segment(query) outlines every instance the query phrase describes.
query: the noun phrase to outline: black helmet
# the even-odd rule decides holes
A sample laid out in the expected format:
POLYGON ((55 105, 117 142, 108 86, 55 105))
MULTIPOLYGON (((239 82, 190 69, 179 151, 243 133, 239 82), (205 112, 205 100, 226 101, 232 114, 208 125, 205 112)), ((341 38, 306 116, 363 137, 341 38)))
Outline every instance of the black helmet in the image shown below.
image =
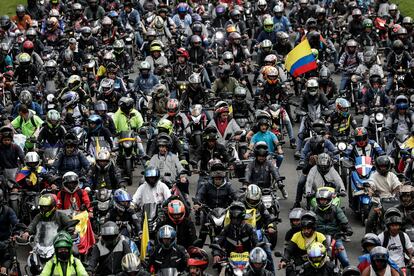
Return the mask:
POLYGON ((102 241, 107 247, 112 248, 115 246, 119 239, 119 229, 118 225, 115 222, 109 221, 105 223, 102 226, 100 233, 102 240, 102 241))
POLYGON ((6 30, 8 30, 10 28, 11 24, 10 17, 7 15, 2 15, 0 18, 0 27, 6 30))
POLYGON ((403 52, 404 48, 404 43, 400 40, 398 39, 393 42, 393 49, 395 53, 400 54, 403 52))
POLYGON ((147 183, 152 186, 156 186, 155 185, 158 181, 160 178, 160 172, 158 168, 152 167, 147 167, 145 170, 144 174, 144 178, 147 183))
POLYGON ((345 270, 343 270, 341 275, 344 276, 357 276, 361 275, 361 274, 358 268, 354 266, 348 266, 343 269, 345 270))
POLYGON ((311 211, 308 211, 304 213, 301 218, 301 228, 311 228, 315 229, 316 227, 316 215, 315 213, 311 211))
POLYGON ((72 145, 77 146, 79 143, 78 138, 74 133, 70 132, 69 132, 65 135, 64 140, 64 142, 65 146, 70 145, 72 145))
POLYGON ((316 119, 312 124, 312 129, 319 135, 324 134, 326 131, 326 125, 324 120, 322 119, 316 119))
POLYGON ((133 107, 134 103, 133 99, 132 99, 128 97, 121 97, 118 103, 119 106, 122 112, 129 114, 129 113, 133 107))
POLYGON ((322 153, 318 155, 317 164, 317 168, 320 174, 322 175, 326 175, 330 170, 332 166, 332 161, 330 156, 326 153, 322 153))
POLYGON ((261 142, 257 142, 254 146, 254 153, 256 157, 259 156, 267 156, 268 154, 268 145, 263 141, 259 141, 261 142))
POLYGON ((387 155, 383 155, 376 158, 375 162, 375 166, 377 170, 381 175, 386 176, 388 172, 391 168, 391 162, 388 156, 387 155))
POLYGON ((387 227, 391 224, 402 224, 402 220, 403 216, 400 210, 395 207, 388 208, 384 215, 384 220, 387 227))
POLYGON ((237 220, 240 222, 244 220, 246 214, 246 210, 245 206, 242 202, 236 201, 229 207, 229 216, 231 220, 237 220))
POLYGON ((320 135, 315 135, 317 136, 313 136, 309 141, 310 145, 310 149, 313 155, 314 154, 319 154, 324 152, 324 145, 325 141, 323 137, 320 135))
POLYGON ((376 246, 380 246, 381 244, 381 242, 379 238, 376 234, 372 233, 368 233, 367 232, 361 241, 361 245, 366 253, 367 251, 368 253, 367 246, 371 245, 376 246))

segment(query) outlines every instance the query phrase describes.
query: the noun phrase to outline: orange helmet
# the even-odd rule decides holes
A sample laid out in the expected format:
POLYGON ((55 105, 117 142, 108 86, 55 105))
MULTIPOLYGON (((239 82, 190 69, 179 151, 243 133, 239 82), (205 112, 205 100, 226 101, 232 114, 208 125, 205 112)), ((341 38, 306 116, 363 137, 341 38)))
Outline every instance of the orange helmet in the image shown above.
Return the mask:
POLYGON ((181 223, 184 219, 186 214, 186 210, 184 205, 183 202, 177 199, 176 200, 172 200, 168 205, 168 215, 171 220, 176 224, 177 224, 181 223))
POLYGON ((273 69, 273 66, 271 66, 265 65, 267 66, 263 66, 261 70, 261 72, 263 79, 266 79, 267 78, 267 74, 272 67, 273 69))
POLYGON ((279 72, 278 71, 275 67, 272 66, 267 73, 266 79, 269 84, 276 84, 278 81, 279 72))

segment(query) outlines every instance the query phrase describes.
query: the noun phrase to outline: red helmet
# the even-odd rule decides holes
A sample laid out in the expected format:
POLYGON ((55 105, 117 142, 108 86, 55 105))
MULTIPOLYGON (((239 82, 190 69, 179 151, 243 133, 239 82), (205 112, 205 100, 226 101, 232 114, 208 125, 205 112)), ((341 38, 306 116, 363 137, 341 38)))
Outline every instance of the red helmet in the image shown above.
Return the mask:
POLYGON ((188 247, 188 252, 190 257, 187 262, 188 267, 194 266, 204 270, 208 267, 209 262, 209 258, 207 252, 204 250, 200 248, 192 246, 188 247))
POLYGON ((190 56, 189 55, 188 51, 184 48, 180 47, 182 48, 177 49, 177 57, 183 57, 187 59, 189 59, 190 56))
POLYGON ((177 99, 169 99, 166 106, 167 111, 169 116, 174 116, 178 113, 179 107, 179 103, 177 99))
POLYGON ((184 219, 186 214, 186 210, 184 205, 182 201, 175 199, 177 200, 172 200, 168 205, 168 215, 171 220, 176 224, 177 224, 181 223, 184 219))
POLYGON ((354 138, 356 142, 356 144, 360 147, 365 147, 368 143, 368 134, 367 130, 363 127, 357 127, 354 131, 354 138))
POLYGON ((28 40, 26 40, 23 44, 23 48, 25 51, 32 50, 34 49, 34 45, 32 41, 28 40))

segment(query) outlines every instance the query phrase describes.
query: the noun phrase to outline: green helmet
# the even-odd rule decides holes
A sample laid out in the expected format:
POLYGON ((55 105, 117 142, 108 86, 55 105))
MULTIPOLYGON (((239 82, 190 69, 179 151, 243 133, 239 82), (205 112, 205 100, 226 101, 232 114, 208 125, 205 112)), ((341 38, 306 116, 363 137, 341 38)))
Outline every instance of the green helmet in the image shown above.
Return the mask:
POLYGON ((58 233, 54 240, 54 244, 53 242, 55 248, 67 248, 71 249, 73 244, 73 241, 71 235, 64 231, 62 231, 58 233))
POLYGON ((271 32, 272 32, 274 28, 274 24, 272 19, 270 18, 266 18, 263 23, 263 26, 265 31, 270 33, 271 32))
POLYGON ((171 135, 173 131, 173 124, 170 120, 166 119, 162 119, 158 122, 157 127, 157 128, 160 132, 160 128, 162 130, 166 130, 169 135, 171 135))

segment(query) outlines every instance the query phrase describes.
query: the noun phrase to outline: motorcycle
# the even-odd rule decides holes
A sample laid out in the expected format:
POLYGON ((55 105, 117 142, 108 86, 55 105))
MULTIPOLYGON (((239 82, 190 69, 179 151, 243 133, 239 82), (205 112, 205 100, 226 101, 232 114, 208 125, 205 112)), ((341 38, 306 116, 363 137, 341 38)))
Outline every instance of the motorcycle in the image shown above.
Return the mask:
POLYGON ((119 157, 121 161, 121 166, 123 169, 129 185, 132 185, 132 181, 134 168, 134 162, 135 154, 134 149, 136 148, 137 140, 133 132, 134 131, 128 130, 130 131, 123 131, 120 133, 118 142, 119 148, 119 157))
POLYGON ((350 176, 350 187, 349 192, 350 204, 350 208, 359 216, 361 221, 364 226, 369 213, 372 206, 372 199, 370 195, 368 190, 369 186, 366 182, 369 178, 373 170, 373 166, 371 157, 365 156, 360 156, 356 158, 354 168, 350 176))
MULTIPOLYGON (((224 257, 216 266, 216 268, 218 268, 220 276, 231 275, 237 275, 235 276, 243 275, 243 273, 246 269, 249 263, 249 252, 230 252, 229 256, 228 257, 224 257)), ((209 246, 213 249, 218 250, 223 253, 223 256, 227 256, 227 253, 219 246, 215 244, 213 244, 209 246)))
POLYGON ((368 127, 369 131, 371 137, 375 138, 375 140, 382 148, 386 148, 385 145, 385 139, 383 133, 383 128, 385 124, 385 118, 384 111, 385 111, 383 107, 373 107, 375 108, 371 108, 370 112, 369 125, 368 127))
MULTIPOLYGON (((211 209, 207 206, 203 204, 201 204, 201 210, 205 218, 206 224, 208 231, 208 235, 210 239, 210 244, 213 243, 215 237, 219 235, 223 229, 224 227, 224 222, 227 210, 225 208, 221 208, 219 207, 211 209)), ((204 246, 205 243, 205 239, 201 241, 204 246)), ((193 197, 193 203, 195 199, 193 197)))
POLYGON ((101 183, 99 189, 95 191, 94 198, 96 199, 91 203, 93 204, 93 208, 94 218, 92 221, 92 226, 95 233, 100 233, 100 230, 105 221, 106 214, 107 214, 111 206, 112 196, 112 191, 106 188, 105 189, 106 183, 102 182, 104 183, 101 183))

